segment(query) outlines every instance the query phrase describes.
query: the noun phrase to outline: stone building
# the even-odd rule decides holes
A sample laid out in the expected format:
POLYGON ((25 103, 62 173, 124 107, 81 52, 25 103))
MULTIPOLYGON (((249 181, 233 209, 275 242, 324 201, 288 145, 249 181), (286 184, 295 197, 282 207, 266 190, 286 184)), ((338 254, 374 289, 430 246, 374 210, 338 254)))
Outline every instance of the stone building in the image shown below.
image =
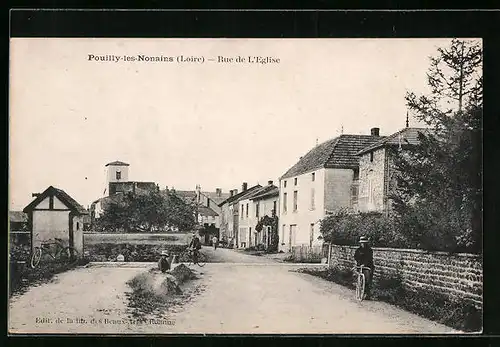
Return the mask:
POLYGON ((371 211, 382 212, 389 216, 391 209, 390 195, 396 188, 395 173, 396 171, 393 164, 393 156, 409 146, 413 146, 419 143, 418 137, 419 133, 427 134, 430 130, 425 128, 413 128, 407 127, 368 146, 357 153, 359 157, 359 178, 357 181, 359 185, 359 195, 356 210, 360 212, 369 212, 371 211))

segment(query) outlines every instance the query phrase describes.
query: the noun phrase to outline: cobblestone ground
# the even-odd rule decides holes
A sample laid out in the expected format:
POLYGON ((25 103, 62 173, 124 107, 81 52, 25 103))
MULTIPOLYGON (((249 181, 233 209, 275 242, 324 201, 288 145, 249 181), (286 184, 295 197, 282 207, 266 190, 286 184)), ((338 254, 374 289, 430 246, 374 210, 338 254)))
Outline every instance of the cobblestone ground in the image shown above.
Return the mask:
POLYGON ((452 329, 407 312, 385 303, 372 301, 356 302, 351 290, 316 277, 290 271, 300 265, 281 264, 265 258, 246 255, 231 249, 203 249, 210 257, 218 257, 220 263, 210 263, 202 268, 195 268, 200 274, 200 279, 194 281, 189 291, 196 294, 188 301, 160 317, 150 317, 145 321, 130 321, 127 312, 127 286, 126 281, 154 264, 130 264, 126 267, 91 266, 58 275, 53 282, 32 288, 24 294, 11 299, 9 313, 9 332, 14 333, 46 332, 51 333, 287 333, 305 334, 310 333, 454 333, 452 329))

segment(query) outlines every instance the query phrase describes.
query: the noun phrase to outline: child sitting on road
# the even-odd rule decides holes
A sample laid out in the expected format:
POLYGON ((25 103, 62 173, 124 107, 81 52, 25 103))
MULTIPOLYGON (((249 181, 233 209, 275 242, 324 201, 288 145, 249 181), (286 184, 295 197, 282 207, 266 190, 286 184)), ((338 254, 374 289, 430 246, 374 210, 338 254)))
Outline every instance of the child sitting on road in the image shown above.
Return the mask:
POLYGON ((169 255, 167 251, 162 251, 161 254, 161 256, 158 262, 158 266, 161 272, 163 273, 167 271, 168 270, 170 270, 171 266, 169 259, 168 260, 169 255))

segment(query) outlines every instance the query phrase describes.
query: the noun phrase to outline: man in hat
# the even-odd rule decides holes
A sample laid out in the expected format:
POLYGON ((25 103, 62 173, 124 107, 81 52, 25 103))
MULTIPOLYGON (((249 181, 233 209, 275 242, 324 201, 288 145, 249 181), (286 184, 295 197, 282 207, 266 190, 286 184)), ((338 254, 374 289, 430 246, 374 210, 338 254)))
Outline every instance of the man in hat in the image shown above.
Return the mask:
POLYGON ((362 265, 370 268, 371 271, 367 269, 363 269, 363 274, 364 272, 366 282, 365 287, 366 291, 366 299, 370 299, 371 293, 371 288, 374 269, 373 256, 373 250, 368 244, 369 241, 367 237, 363 236, 359 238, 360 247, 356 249, 354 256, 357 266, 361 266, 362 265))
POLYGON ((164 251, 161 252, 161 256, 158 263, 158 266, 161 272, 163 273, 170 269, 171 265, 168 258, 169 256, 168 252, 164 250, 164 251))

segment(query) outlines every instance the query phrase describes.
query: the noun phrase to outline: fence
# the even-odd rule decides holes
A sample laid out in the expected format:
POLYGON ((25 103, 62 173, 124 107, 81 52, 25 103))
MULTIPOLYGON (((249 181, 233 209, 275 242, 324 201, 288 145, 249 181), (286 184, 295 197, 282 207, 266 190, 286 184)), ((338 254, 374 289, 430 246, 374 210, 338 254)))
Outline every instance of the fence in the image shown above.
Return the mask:
MULTIPOLYGON (((430 252, 419 250, 409 249, 373 248, 375 269, 374 278, 388 277, 399 274, 406 289, 418 292, 420 288, 442 293, 450 297, 471 302, 477 307, 482 308, 483 282, 483 268, 482 259, 479 255, 465 254, 450 254, 443 252, 430 252)), ((329 266, 345 269, 351 268, 355 265, 354 260, 354 254, 356 247, 348 246, 331 245, 329 266)))

